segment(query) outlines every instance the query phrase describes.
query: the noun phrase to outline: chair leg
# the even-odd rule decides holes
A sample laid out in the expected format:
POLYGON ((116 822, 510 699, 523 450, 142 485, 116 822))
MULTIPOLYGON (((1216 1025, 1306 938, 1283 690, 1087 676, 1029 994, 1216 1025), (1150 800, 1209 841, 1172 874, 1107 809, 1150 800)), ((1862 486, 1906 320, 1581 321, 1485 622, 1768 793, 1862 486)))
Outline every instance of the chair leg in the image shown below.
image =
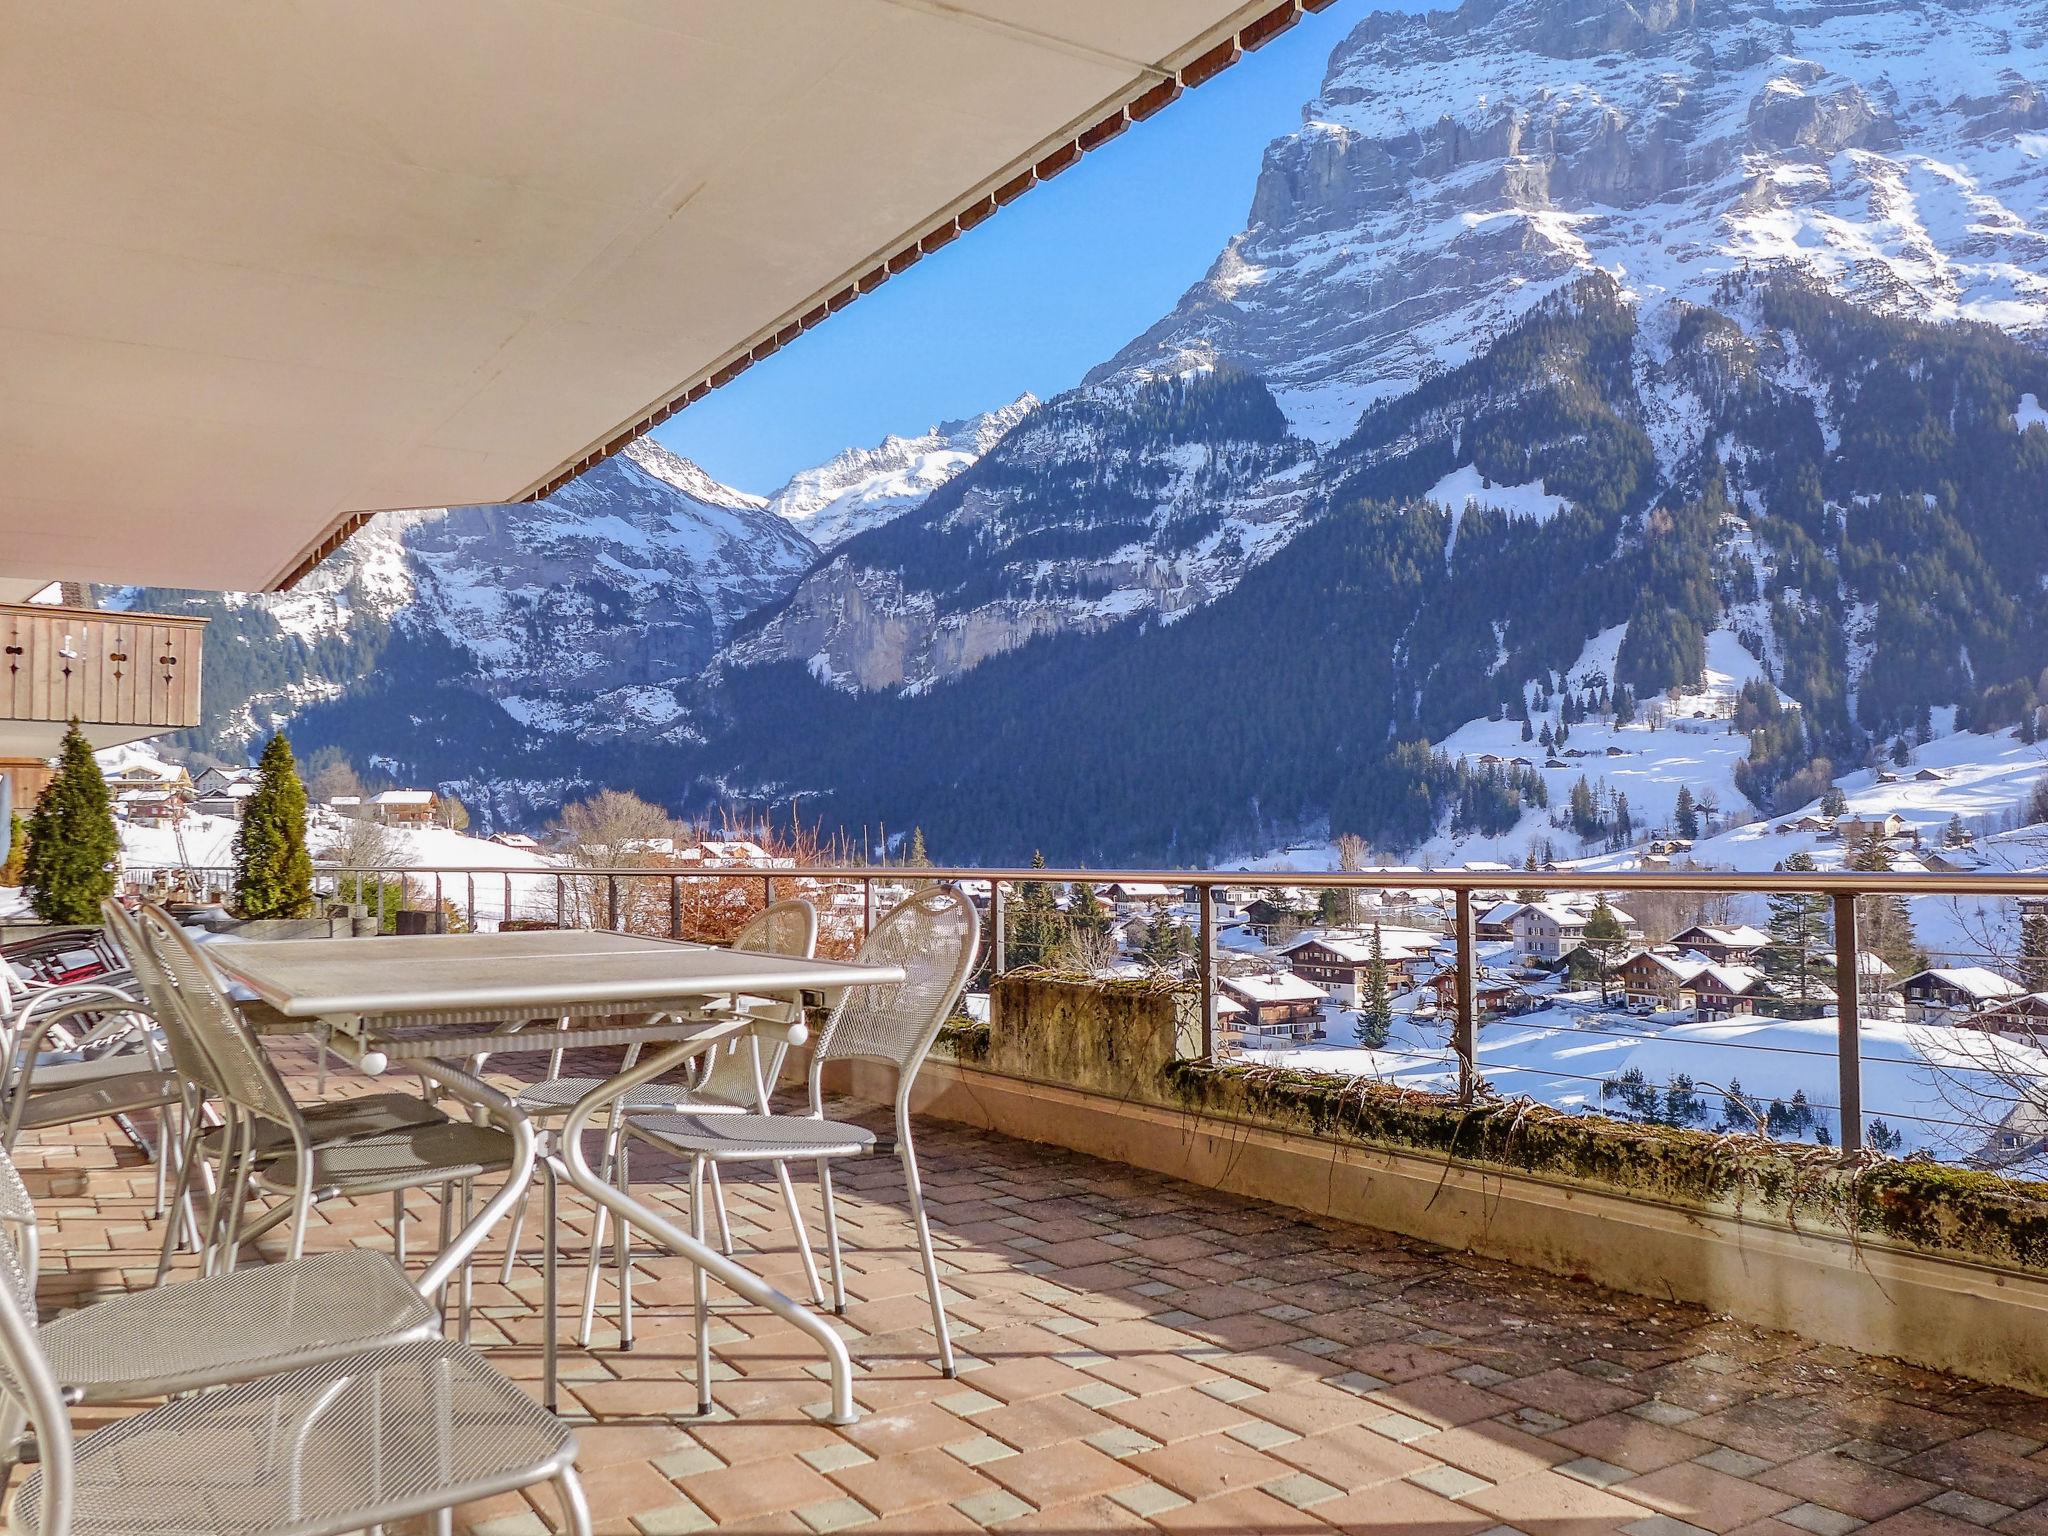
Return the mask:
POLYGON ((906 1183, 919 1242, 921 1256, 927 1280, 935 1334, 937 1339, 942 1372, 948 1379, 957 1375, 942 1294, 942 1283, 938 1270, 914 1151, 907 1121, 899 1119, 899 1142, 906 1183))
POLYGON ((846 1311, 846 1296, 844 1287, 840 1240, 830 1163, 829 1159, 820 1158, 816 1164, 822 1200, 834 1313, 843 1317, 846 1311))
POLYGON ((197 1248, 198 1238, 190 1194, 194 1165, 198 1158, 198 1141, 200 1129, 194 1117, 188 1117, 183 1132, 178 1174, 165 1221, 165 1230, 154 1284, 160 1286, 164 1283, 172 1262, 181 1229, 188 1229, 197 1248))
MULTIPOLYGON (((454 1186, 453 1181, 441 1184, 438 1191, 439 1205, 436 1256, 446 1251, 452 1239, 453 1230, 452 1223, 454 1211, 454 1186)), ((444 1324, 448 1300, 447 1287, 444 1283, 436 1300, 444 1313, 444 1324)))
POLYGON ((564 1507, 567 1536, 591 1536, 591 1523, 588 1507, 577 1475, 573 1467, 566 1467, 555 1480, 558 1493, 564 1507))
POLYGON ((774 1167, 781 1188, 814 1305, 822 1307, 826 1304, 825 1294, 813 1256, 806 1225, 803 1219, 786 1161, 775 1160, 774 1167))
POLYGON ((531 1188, 521 1191, 513 1209, 512 1219, 508 1232, 506 1248, 500 1276, 500 1285, 510 1286, 523 1235, 523 1228, 531 1188))
POLYGON ((398 1266, 402 1271, 407 1263, 406 1214, 406 1193, 403 1189, 394 1191, 392 1196, 393 1208, 394 1257, 398 1266))
MULTIPOLYGON (((708 1274, 702 1265, 694 1266, 693 1277, 698 1415, 707 1416, 712 1412, 710 1326, 708 1274)), ((690 1187, 691 1236, 701 1243, 705 1236, 705 1159, 698 1157, 692 1160, 690 1187)))
MULTIPOLYGON (((609 1226, 609 1209, 599 1204, 595 1212, 578 1340, 580 1347, 589 1348, 594 1327, 597 1290, 602 1270, 602 1250, 609 1226)), ((624 1136, 623 1128, 613 1127, 608 1130, 599 1168, 599 1178, 608 1181, 612 1178, 618 1147, 624 1136)))
POLYGON ((734 1248, 728 1215, 723 1196, 722 1186, 716 1162, 709 1165, 709 1181, 710 1193, 719 1228, 721 1250, 727 1258, 733 1256, 734 1248))
POLYGON ((155 1219, 162 1220, 167 1216, 170 1169, 175 1141, 172 1122, 172 1114, 168 1105, 159 1106, 156 1117, 155 1180, 155 1219))
MULTIPOLYGON (((460 1342, 466 1345, 471 1344, 472 1324, 473 1280, 472 1261, 466 1257, 460 1271, 458 1309, 460 1342)), ((466 1231, 474 1217, 475 1195, 474 1180, 466 1179, 461 1182, 461 1213, 462 1229, 466 1231)))
MULTIPOLYGON (((628 1353, 633 1347, 632 1257, 630 1222, 622 1216, 617 1223, 616 1254, 618 1269, 618 1291, 620 1340, 619 1349, 628 1353)), ((618 1184, 621 1189, 630 1192, 631 1184, 630 1161, 630 1143, 622 1133, 617 1158, 618 1184)))

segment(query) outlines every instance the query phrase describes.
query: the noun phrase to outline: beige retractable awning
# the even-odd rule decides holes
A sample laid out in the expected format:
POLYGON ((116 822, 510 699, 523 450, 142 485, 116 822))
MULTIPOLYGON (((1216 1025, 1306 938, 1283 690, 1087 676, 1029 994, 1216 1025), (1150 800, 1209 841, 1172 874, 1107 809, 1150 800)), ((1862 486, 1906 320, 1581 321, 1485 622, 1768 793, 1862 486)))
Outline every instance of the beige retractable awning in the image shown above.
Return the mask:
POLYGON ((289 581, 369 511, 514 500, 558 482, 1032 184, 1285 26, 1301 0, 437 0, 189 0, 173 5, 70 0, 0 11, 0 575, 252 590, 289 581))

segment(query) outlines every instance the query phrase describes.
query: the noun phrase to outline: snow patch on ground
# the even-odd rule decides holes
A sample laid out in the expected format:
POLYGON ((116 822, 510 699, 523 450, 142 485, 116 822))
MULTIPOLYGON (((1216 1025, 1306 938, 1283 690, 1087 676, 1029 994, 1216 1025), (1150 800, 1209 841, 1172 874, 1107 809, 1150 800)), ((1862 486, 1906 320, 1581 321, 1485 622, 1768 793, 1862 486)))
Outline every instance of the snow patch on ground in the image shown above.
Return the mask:
POLYGON ((1474 504, 1496 508, 1511 516, 1545 523, 1571 505, 1565 498, 1549 493, 1541 480, 1519 485, 1494 485, 1471 464, 1444 475, 1426 494, 1425 499, 1445 507, 1451 514, 1445 552, 1447 564, 1454 551, 1462 516, 1474 504))
POLYGON ((2020 398, 2015 413, 2015 430, 2022 432, 2033 426, 2048 428, 2048 409, 2044 409, 2036 395, 2032 393, 2024 393, 2020 398))

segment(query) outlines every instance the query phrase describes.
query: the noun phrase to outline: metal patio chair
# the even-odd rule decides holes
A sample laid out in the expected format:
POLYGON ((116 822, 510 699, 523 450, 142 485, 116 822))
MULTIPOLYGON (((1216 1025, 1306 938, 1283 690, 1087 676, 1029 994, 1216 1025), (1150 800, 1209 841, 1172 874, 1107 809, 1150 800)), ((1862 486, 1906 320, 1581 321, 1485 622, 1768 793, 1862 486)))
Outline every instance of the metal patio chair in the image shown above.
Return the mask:
MULTIPOLYGON (((138 920, 114 900, 102 905, 106 932, 121 953, 160 1028, 181 1085, 181 1129, 175 1161, 176 1183, 168 1203, 179 1211, 195 1252, 205 1247, 192 1208, 193 1182, 228 1154, 224 1107, 228 1090, 220 1074, 184 1021, 176 992, 157 963, 138 920), (216 1115, 209 1129, 208 1113, 216 1115)), ((404 1127, 445 1123, 449 1117, 435 1105, 399 1091, 299 1105, 300 1113, 316 1148, 404 1127)), ((255 1125, 256 1156, 282 1154, 292 1148, 288 1131, 267 1121, 255 1125)), ((176 1222, 167 1224, 155 1281, 161 1286, 168 1272, 180 1227, 176 1222)), ((219 1185, 211 1180, 201 1192, 210 1195, 219 1185)))
MULTIPOLYGON (((607 1179, 624 1153, 623 1121, 638 1113, 736 1113, 767 1108, 766 1093, 780 1071, 787 1047, 779 1045, 765 1062, 754 1037, 747 1034, 727 1043, 710 1058, 694 1082, 681 1084, 651 1082, 630 1089, 612 1104, 600 1168, 607 1179)), ((791 899, 769 904, 746 923, 727 947, 740 952, 809 957, 815 954, 819 923, 815 907, 807 900, 791 899)), ((515 1095, 515 1106, 536 1120, 558 1121, 607 1079, 594 1076, 561 1076, 562 1051, 553 1054, 548 1075, 515 1095)), ((594 1330, 596 1295, 610 1213, 600 1206, 595 1216, 578 1342, 587 1348, 594 1330)), ((615 1248, 619 1277, 621 1348, 632 1348, 630 1232, 622 1232, 615 1248)), ((739 1010, 753 1017, 782 1021, 791 1005, 776 1000, 734 998, 707 1011, 715 1013, 739 1010)), ((523 1196, 513 1216, 500 1282, 509 1283, 523 1232, 526 1200, 523 1196)), ((722 1200, 714 1189, 726 1251, 732 1246, 722 1200)), ((785 1174, 783 1182, 792 1219, 798 1219, 795 1193, 785 1174)), ((638 1057, 638 1047, 628 1047, 621 1070, 631 1069, 638 1057)), ((822 1301, 822 1291, 813 1272, 813 1291, 822 1301)))
MULTIPOLYGON (((145 904, 136 918, 144 947, 160 977, 170 1010, 182 1025, 224 1111, 222 1156, 208 1228, 216 1271, 233 1272, 241 1248, 275 1226, 290 1222, 288 1258, 300 1257, 313 1203, 432 1187, 441 1190, 443 1244, 448 1240, 456 1189, 468 1209, 475 1179, 512 1168, 516 1153, 511 1133, 499 1127, 446 1118, 323 1140, 291 1095, 260 1041, 241 1018, 199 948, 162 909, 145 904), (277 1203, 251 1222, 243 1208, 257 1192, 279 1196, 277 1203)), ((469 1267, 462 1263, 463 1322, 468 1322, 469 1267)))
MULTIPOLYGON (((386 1256, 358 1248, 242 1271, 235 1275, 127 1293, 39 1321, 34 1288, 39 1246, 35 1209, 13 1162, 0 1153, 0 1220, 10 1245, 0 1249, 0 1280, 10 1287, 69 1406, 130 1402, 246 1381, 439 1334, 439 1315, 386 1256)), ((10 1464, 23 1427, 16 1405, 0 1400, 0 1464, 10 1464)))
MULTIPOLYGON (((808 1114, 633 1115, 626 1118, 628 1133, 691 1160, 691 1236, 704 1240, 704 1176, 708 1166, 771 1162, 786 1179, 790 1162, 813 1161, 819 1177, 835 1312, 845 1312, 845 1295, 831 1172, 832 1160, 877 1151, 878 1137, 864 1126, 824 1118, 822 1078, 826 1065, 839 1060, 871 1060, 896 1068, 895 1148, 901 1159, 929 1297, 942 1371, 950 1378, 956 1371, 911 1131, 910 1096, 916 1075, 965 988, 977 962, 981 931, 979 914, 958 887, 934 887, 913 894, 883 917, 861 948, 860 961, 901 966, 908 975, 902 984, 848 989, 820 1033, 808 1070, 808 1114)), ((698 1269, 695 1290, 699 1408, 710 1411, 708 1276, 698 1269)), ((808 1259, 808 1238, 798 1221, 798 1243, 808 1259)))
POLYGON ((176 1143, 169 1112, 180 1100, 180 1084, 164 1060, 154 1018, 133 992, 133 979, 124 973, 87 982, 29 986, 0 964, 0 1147, 11 1151, 23 1133, 111 1117, 157 1164, 157 1214, 165 1209, 176 1143), (155 1118, 155 1136, 145 1135, 133 1118, 146 1112, 155 1118))
POLYGON ((577 1446, 572 1433, 469 1347, 437 1338, 422 1338, 174 1399, 77 1440, 71 1429, 63 1383, 23 1301, 14 1249, 6 1244, 0 1260, 16 1273, 15 1283, 0 1285, 0 1399, 36 1432, 41 1465, 23 1484, 10 1509, 10 1528, 27 1536, 327 1536, 431 1514, 444 1530, 453 1507, 552 1481, 563 1501, 571 1536, 589 1536, 588 1513, 574 1467, 577 1446))

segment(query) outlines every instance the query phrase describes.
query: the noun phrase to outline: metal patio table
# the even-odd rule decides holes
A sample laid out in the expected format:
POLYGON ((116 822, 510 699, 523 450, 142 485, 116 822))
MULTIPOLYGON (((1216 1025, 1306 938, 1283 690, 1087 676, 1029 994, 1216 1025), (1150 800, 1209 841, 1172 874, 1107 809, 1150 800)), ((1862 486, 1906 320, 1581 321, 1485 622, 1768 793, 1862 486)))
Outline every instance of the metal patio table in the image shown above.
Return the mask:
POLYGON ((545 1176, 544 1382, 546 1407, 557 1399, 556 1209, 559 1177, 745 1298, 784 1317, 818 1342, 832 1368, 834 1422, 852 1422, 851 1368, 844 1341, 821 1317, 596 1174, 581 1151, 581 1130, 612 1098, 745 1031, 800 1045, 808 1034, 803 1023, 764 1023, 737 1012, 704 1015, 701 1004, 739 994, 796 1000, 831 998, 852 986, 901 983, 901 967, 750 953, 626 934, 572 930, 448 936, 374 937, 207 945, 208 958, 262 1002, 251 1021, 267 1033, 318 1033, 326 1045, 373 1075, 401 1061, 506 1127, 516 1139, 512 1175, 434 1261, 421 1288, 437 1289, 519 1197, 539 1161, 545 1176), (544 1156, 531 1121, 510 1100, 453 1060, 470 1055, 629 1045, 664 1046, 605 1082, 579 1103, 544 1156))

